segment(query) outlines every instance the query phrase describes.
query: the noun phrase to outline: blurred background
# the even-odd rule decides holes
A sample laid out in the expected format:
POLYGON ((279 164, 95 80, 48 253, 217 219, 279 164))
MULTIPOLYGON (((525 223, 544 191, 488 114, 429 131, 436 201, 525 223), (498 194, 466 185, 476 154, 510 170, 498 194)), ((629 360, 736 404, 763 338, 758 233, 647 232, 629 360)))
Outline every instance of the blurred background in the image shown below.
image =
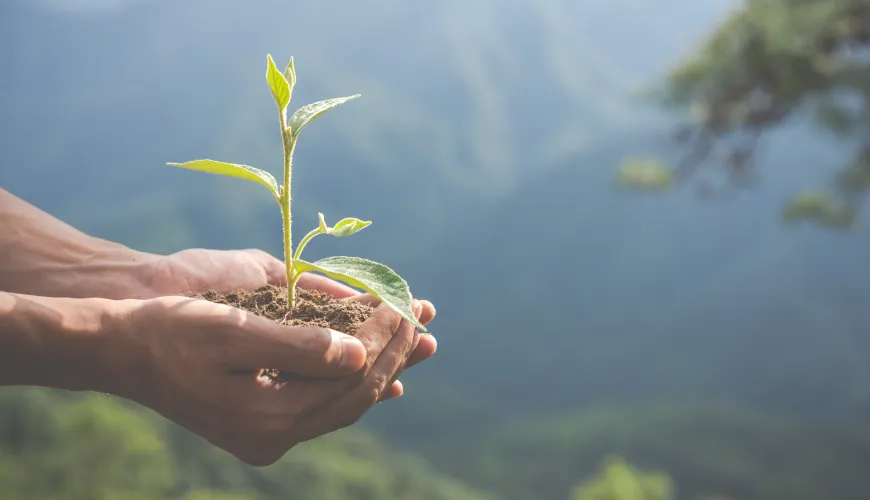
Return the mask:
POLYGON ((413 293, 437 305, 438 356, 403 375, 406 397, 375 408, 359 425, 293 449, 283 460, 267 468, 250 468, 154 414, 121 400, 32 389, 0 391, 0 496, 4 499, 338 499, 813 500, 870 498, 870 228, 861 213, 862 194, 870 182, 870 0, 551 0, 242 2, 221 0, 6 0, 0 3, 1 183, 4 188, 89 233, 152 252, 168 253, 189 247, 281 249, 280 212, 260 185, 166 167, 165 163, 207 157, 280 172, 281 150, 273 103, 264 79, 267 52, 281 68, 294 56, 298 78, 291 109, 324 98, 363 94, 309 126, 295 154, 294 223, 314 227, 318 210, 330 220, 351 216, 375 222, 353 239, 317 240, 308 256, 358 255, 386 263, 409 281, 413 293))

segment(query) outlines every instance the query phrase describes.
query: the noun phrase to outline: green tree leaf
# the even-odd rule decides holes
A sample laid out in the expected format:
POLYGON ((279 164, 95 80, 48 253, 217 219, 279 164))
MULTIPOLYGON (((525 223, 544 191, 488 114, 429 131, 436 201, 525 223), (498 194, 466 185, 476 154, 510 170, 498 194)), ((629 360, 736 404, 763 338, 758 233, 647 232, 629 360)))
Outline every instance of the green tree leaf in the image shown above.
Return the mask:
POLYGON ((287 79, 277 68, 271 55, 267 55, 267 66, 266 79, 274 99, 280 111, 284 114, 291 98, 291 86, 287 79))
POLYGON ((241 165, 222 162, 206 159, 195 160, 184 163, 167 163, 167 165, 215 174, 239 178, 259 183, 269 188, 276 198, 280 198, 278 184, 274 177, 266 171, 245 165, 241 165))
POLYGON ((350 100, 358 98, 362 94, 357 94, 352 96, 329 99, 306 105, 294 112, 289 121, 289 125, 293 137, 296 138, 304 127, 313 120, 329 110, 350 100))
POLYGON ((407 283, 397 274, 386 266, 369 260, 356 257, 337 256, 322 259, 314 263, 299 260, 295 260, 293 264, 298 272, 312 271, 321 273, 367 291, 397 312, 404 318, 425 332, 426 328, 416 319, 411 308, 412 297, 407 283))

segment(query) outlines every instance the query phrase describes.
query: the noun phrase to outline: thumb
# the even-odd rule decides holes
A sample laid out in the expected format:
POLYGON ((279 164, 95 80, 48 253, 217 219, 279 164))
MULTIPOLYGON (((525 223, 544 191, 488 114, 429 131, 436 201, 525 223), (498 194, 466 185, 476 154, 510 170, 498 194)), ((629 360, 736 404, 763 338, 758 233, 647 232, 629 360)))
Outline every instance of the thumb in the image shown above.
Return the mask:
POLYGON ((326 328, 293 326, 284 326, 262 318, 250 318, 244 336, 244 343, 233 363, 245 365, 236 368, 249 370, 272 369, 309 377, 338 377, 350 374, 361 370, 366 360, 366 350, 359 340, 349 335, 326 328))
POLYGON ((244 256, 254 262, 262 268, 268 284, 278 286, 287 284, 285 263, 267 252, 254 248, 238 251, 244 256))

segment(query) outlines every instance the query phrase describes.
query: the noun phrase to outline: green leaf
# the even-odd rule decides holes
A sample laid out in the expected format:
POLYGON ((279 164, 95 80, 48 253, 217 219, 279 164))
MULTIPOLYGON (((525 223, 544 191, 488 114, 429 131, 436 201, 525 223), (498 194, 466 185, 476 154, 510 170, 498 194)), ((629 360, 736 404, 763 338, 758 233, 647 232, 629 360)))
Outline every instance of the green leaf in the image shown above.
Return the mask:
POLYGON ((274 177, 266 171, 245 165, 240 165, 205 159, 182 163, 167 163, 167 165, 205 172, 213 174, 234 177, 249 180, 263 185, 270 189, 270 190, 276 198, 280 198, 278 184, 274 177))
POLYGON ((320 228, 324 233, 338 237, 343 237, 348 236, 360 231, 371 224, 371 221, 364 221, 354 218, 346 218, 341 220, 334 226, 330 228, 326 224, 324 217, 322 213, 318 213, 320 228))
POLYGON ((307 124, 327 111, 350 100, 355 99, 361 96, 360 93, 352 96, 329 99, 306 105, 294 112, 289 121, 289 125, 293 138, 297 137, 301 131, 307 124))
POLYGON ((293 265, 298 272, 312 271, 321 273, 355 287, 361 288, 373 295, 389 306, 407 320, 425 332, 426 328, 416 319, 411 308, 412 297, 407 283, 398 275, 385 265, 357 257, 346 257, 340 256, 322 259, 314 263, 299 260, 295 260, 293 265))
POLYGON ((277 68, 271 55, 267 55, 267 66, 266 79, 274 99, 280 111, 284 114, 291 98, 291 88, 289 82, 281 72, 277 68))
POLYGON ((338 237, 344 237, 355 233, 367 227, 371 224, 371 221, 364 221, 354 218, 346 218, 341 220, 332 228, 327 231, 328 234, 338 237))
POLYGON ((294 61, 293 57, 291 57, 289 62, 283 73, 286 80, 288 81, 291 94, 296 82, 296 77, 294 61))

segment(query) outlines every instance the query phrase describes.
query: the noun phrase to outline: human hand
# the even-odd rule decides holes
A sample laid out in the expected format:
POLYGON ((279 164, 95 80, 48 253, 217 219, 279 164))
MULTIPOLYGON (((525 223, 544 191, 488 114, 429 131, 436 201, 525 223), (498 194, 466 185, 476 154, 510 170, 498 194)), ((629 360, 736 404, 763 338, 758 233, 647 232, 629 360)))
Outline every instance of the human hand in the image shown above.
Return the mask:
MULTIPOLYGON (((159 257, 149 269, 148 288, 144 295, 148 298, 170 295, 187 295, 212 290, 225 292, 236 289, 253 290, 266 285, 286 285, 285 264, 266 252, 257 249, 233 250, 188 249, 166 256, 159 257)), ((381 303, 376 299, 329 278, 311 273, 304 273, 296 284, 298 288, 320 290, 337 299, 358 300, 376 307, 381 303)), ((419 338, 407 367, 412 366, 433 355, 437 348, 437 343, 430 334, 419 338)), ((423 308, 420 321, 425 325, 435 317, 435 307, 428 301, 421 301, 423 308)), ((405 389, 400 381, 394 380, 382 399, 391 399, 402 395, 405 389)))
MULTIPOLYGON (((411 355, 418 336, 414 327, 385 305, 378 306, 372 317, 360 326, 357 339, 325 329, 283 326, 248 312, 202 300, 180 297, 164 297, 146 301, 122 301, 110 340, 120 375, 111 392, 143 404, 253 465, 267 465, 277 460, 296 444, 354 423, 374 404, 396 390, 390 385, 409 361, 418 361, 427 356, 411 355), (277 387, 260 383, 252 374, 262 367, 268 367, 300 375, 277 387)), ((420 303, 416 311, 421 322, 432 319, 423 317, 425 307, 420 303)), ((348 300, 372 300, 361 294, 348 300)))
POLYGON ((151 298, 169 295, 190 295, 211 290, 226 292, 238 289, 251 291, 267 285, 279 285, 286 284, 285 264, 266 252, 256 249, 236 250, 188 249, 165 256, 157 256, 142 270, 147 275, 142 278, 146 289, 139 298, 151 298))
MULTIPOLYGON (((190 295, 211 290, 226 292, 239 289, 251 291, 267 285, 286 285, 286 268, 284 262, 259 249, 233 250, 188 249, 165 256, 156 256, 144 270, 146 289, 137 297, 129 298, 152 298, 170 295, 190 295)), ((308 272, 302 274, 297 284, 298 288, 320 290, 338 299, 348 298, 362 295, 358 291, 334 280, 308 272)))

